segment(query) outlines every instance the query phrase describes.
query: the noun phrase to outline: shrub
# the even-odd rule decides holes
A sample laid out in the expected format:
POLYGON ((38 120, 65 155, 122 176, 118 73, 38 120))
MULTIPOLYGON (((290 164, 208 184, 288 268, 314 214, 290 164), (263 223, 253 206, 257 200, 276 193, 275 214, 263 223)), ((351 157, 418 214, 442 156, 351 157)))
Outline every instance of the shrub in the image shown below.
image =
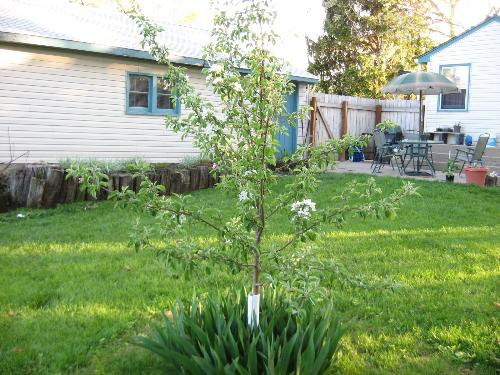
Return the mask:
POLYGON ((182 158, 182 159, 179 164, 178 163, 179 168, 186 168, 186 169, 198 166, 204 164, 208 163, 209 161, 207 158, 200 155, 198 156, 187 155, 182 158))
POLYGON ((95 169, 97 168, 104 173, 107 174, 115 172, 126 172, 135 173, 140 170, 145 172, 149 171, 152 167, 147 161, 141 158, 134 158, 118 160, 85 159, 68 159, 59 160, 59 164, 64 170, 79 168, 88 168, 95 169))
POLYGON ((387 119, 376 125, 376 128, 381 130, 383 132, 393 129, 399 126, 395 121, 388 119, 387 119))
POLYGON ((174 310, 163 315, 163 325, 156 328, 151 338, 143 337, 138 338, 138 345, 155 353, 164 359, 167 371, 171 370, 188 374, 322 374, 327 370, 337 349, 341 333, 339 321, 333 315, 332 308, 318 308, 307 302, 298 310, 282 294, 274 292, 263 292, 261 301, 263 309, 274 313, 261 315, 260 324, 254 328, 247 326, 247 311, 246 294, 243 290, 238 296, 230 295, 208 298, 203 304, 194 300, 190 306, 185 306, 179 302, 174 310))

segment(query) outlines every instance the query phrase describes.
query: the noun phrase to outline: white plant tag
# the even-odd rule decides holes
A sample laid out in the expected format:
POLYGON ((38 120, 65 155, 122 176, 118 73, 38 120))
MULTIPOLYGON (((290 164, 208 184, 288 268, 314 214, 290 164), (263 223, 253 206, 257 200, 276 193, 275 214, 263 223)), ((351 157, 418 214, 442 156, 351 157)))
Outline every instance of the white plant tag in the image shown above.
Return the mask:
POLYGON ((248 321, 248 325, 252 327, 255 327, 259 325, 259 314, 260 298, 260 294, 256 295, 250 294, 248 296, 248 304, 247 313, 248 321))

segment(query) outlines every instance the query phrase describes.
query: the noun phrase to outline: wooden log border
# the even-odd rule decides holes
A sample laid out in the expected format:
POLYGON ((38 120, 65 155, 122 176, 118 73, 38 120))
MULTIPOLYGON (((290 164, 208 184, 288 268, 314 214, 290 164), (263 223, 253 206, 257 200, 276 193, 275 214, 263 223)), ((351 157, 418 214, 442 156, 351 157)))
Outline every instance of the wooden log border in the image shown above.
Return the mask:
MULTIPOLYGON (((52 208, 58 205, 78 201, 86 201, 95 200, 87 192, 81 191, 79 181, 73 178, 67 178, 65 171, 58 166, 21 165, 11 169, 8 179, 9 208, 13 209, 21 207, 40 208, 52 208)), ((206 164, 185 169, 176 169, 175 166, 159 169, 147 174, 154 183, 164 186, 166 196, 173 193, 182 194, 212 187, 220 180, 218 176, 211 173, 209 168, 206 164)), ((120 190, 126 188, 138 193, 141 183, 140 178, 134 177, 132 173, 114 172, 109 175, 109 191, 120 190)), ((97 196, 97 200, 106 200, 109 192, 102 189, 97 196)))

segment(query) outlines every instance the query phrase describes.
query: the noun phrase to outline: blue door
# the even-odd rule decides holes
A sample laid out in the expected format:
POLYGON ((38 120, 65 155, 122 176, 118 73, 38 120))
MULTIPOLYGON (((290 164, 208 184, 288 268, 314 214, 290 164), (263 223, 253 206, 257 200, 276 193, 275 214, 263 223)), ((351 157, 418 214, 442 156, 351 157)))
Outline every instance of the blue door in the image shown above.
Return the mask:
MULTIPOLYGON (((297 128, 296 124, 289 124, 286 118, 280 116, 280 125, 287 128, 287 134, 278 134, 277 139, 279 142, 279 150, 277 156, 280 157, 293 154, 296 150, 297 144, 297 128)), ((297 85, 295 85, 295 89, 293 93, 289 95, 285 104, 286 109, 288 113, 292 113, 297 111, 298 107, 298 94, 297 85)))

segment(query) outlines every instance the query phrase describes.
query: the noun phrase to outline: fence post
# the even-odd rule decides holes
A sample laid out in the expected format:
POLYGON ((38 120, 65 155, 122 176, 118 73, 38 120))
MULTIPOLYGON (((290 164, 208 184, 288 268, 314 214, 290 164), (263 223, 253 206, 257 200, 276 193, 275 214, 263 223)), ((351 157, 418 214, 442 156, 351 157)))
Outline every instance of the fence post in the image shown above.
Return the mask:
POLYGON ((341 122, 340 137, 343 137, 346 133, 347 135, 348 127, 348 101, 344 101, 342 102, 341 115, 341 122))
POLYGON ((311 108, 310 121, 310 138, 309 142, 313 145, 317 144, 316 143, 316 126, 317 118, 316 120, 317 104, 317 99, 314 95, 311 99, 310 104, 311 108))
POLYGON ((375 128, 376 126, 376 125, 382 122, 382 104, 381 106, 380 104, 375 106, 375 128))
POLYGON ((421 129, 418 130, 423 134, 425 127, 425 113, 426 107, 424 104, 422 107, 422 114, 421 125, 421 129))
MULTIPOLYGON (((344 101, 342 102, 341 113, 341 121, 340 138, 342 138, 348 131, 348 101, 344 101)), ((344 161, 345 159, 345 153, 341 153, 340 155, 339 153, 339 160, 344 161)))

